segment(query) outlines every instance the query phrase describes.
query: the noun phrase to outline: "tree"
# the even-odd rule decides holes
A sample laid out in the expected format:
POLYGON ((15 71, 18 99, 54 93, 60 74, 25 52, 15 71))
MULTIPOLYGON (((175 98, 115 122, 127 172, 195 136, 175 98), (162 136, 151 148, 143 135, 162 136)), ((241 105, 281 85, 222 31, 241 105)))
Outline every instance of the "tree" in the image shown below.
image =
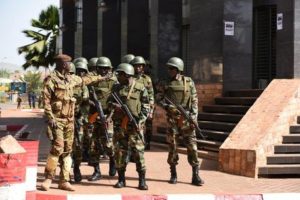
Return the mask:
POLYGON ((32 92, 39 93, 40 89, 41 91, 42 85, 43 83, 41 78, 42 74, 41 72, 37 71, 36 72, 28 71, 24 76, 20 78, 22 80, 20 81, 26 82, 27 86, 27 92, 32 92))
POLYGON ((50 5, 46 10, 42 10, 39 16, 39 20, 33 19, 31 21, 31 26, 38 30, 37 31, 33 30, 25 30, 21 31, 28 37, 35 41, 32 43, 18 48, 18 54, 24 54, 26 62, 22 65, 25 70, 31 66, 38 68, 41 66, 43 66, 47 68, 54 63, 54 58, 56 51, 56 39, 59 34, 59 12, 57 7, 50 5))
POLYGON ((10 72, 8 70, 4 69, 0 69, 0 77, 3 78, 9 78, 10 76, 10 72))

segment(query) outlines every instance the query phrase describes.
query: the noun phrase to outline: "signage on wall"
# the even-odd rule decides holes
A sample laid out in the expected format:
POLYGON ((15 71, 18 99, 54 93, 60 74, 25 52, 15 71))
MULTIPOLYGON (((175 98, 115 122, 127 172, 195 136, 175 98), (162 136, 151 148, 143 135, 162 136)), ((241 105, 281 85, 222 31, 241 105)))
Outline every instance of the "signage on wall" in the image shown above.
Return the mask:
POLYGON ((277 30, 282 30, 283 28, 283 13, 277 13, 277 30))
POLYGON ((233 36, 234 34, 234 22, 230 21, 225 21, 224 24, 224 35, 233 36))

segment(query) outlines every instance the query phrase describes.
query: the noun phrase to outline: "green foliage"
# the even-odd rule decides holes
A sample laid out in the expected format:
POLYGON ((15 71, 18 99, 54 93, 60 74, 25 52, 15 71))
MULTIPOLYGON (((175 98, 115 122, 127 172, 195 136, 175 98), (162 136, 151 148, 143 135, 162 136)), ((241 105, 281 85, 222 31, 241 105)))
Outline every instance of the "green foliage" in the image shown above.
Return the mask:
POLYGON ((45 10, 41 11, 40 15, 38 20, 34 19, 31 20, 31 25, 39 31, 29 30, 24 30, 23 32, 25 36, 30 38, 35 42, 18 48, 18 53, 24 55, 26 62, 22 65, 25 70, 31 66, 38 68, 41 66, 43 66, 47 68, 54 63, 54 57, 56 53, 56 39, 59 34, 59 12, 57 6, 50 6, 45 10))
POLYGON ((41 72, 35 71, 37 72, 28 71, 21 79, 22 81, 27 83, 27 92, 34 92, 39 93, 40 89, 41 90, 43 82, 42 81, 41 76, 42 76, 41 72))
POLYGON ((9 78, 10 76, 10 72, 8 70, 4 69, 0 69, 0 78, 9 78))

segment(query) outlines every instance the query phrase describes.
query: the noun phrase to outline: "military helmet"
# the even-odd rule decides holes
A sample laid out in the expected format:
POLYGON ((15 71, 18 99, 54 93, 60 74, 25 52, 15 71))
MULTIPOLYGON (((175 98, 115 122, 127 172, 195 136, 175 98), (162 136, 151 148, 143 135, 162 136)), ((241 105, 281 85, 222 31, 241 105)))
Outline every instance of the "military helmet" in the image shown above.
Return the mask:
POLYGON ((184 67, 184 63, 183 63, 182 59, 181 59, 177 57, 174 57, 170 58, 166 64, 168 66, 174 67, 178 69, 179 71, 183 71, 184 67))
POLYGON ((77 57, 79 58, 74 59, 73 63, 76 64, 78 62, 83 62, 87 64, 88 62, 86 58, 82 57, 77 57))
POLYGON ((71 62, 70 62, 69 66, 70 64, 70 68, 69 73, 71 73, 75 74, 76 73, 76 69, 74 64, 71 62))
POLYGON ((88 63, 88 66, 91 67, 96 66, 96 65, 98 58, 96 57, 94 57, 90 59, 88 63))
POLYGON ((139 56, 137 56, 129 63, 132 65, 140 64, 145 65, 146 65, 146 63, 143 57, 139 56))
POLYGON ((133 60, 135 56, 132 54, 128 54, 124 56, 123 56, 121 60, 122 63, 129 63, 133 60))
POLYGON ((81 69, 86 71, 87 72, 88 72, 88 68, 86 63, 82 62, 77 62, 75 65, 76 69, 81 69))
POLYGON ((106 57, 99 57, 96 64, 97 67, 105 67, 112 68, 112 65, 110 59, 106 57))
POLYGON ((134 69, 132 65, 127 63, 122 63, 117 67, 116 72, 120 72, 121 71, 127 74, 128 75, 134 75, 135 73, 134 69))

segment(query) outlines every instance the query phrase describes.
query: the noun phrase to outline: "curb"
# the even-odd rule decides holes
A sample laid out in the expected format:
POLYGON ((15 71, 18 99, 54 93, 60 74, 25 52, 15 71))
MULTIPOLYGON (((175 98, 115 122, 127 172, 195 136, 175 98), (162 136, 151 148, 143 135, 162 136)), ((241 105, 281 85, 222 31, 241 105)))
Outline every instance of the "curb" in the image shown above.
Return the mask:
POLYGON ((89 194, 90 195, 78 194, 54 195, 49 194, 45 194, 33 192, 27 192, 26 200, 100 200, 98 199, 105 200, 181 200, 185 199, 192 200, 247 200, 278 200, 287 199, 300 200, 300 193, 276 193, 254 194, 196 194, 178 194, 156 195, 132 195, 110 194, 99 194, 95 195, 89 194))

